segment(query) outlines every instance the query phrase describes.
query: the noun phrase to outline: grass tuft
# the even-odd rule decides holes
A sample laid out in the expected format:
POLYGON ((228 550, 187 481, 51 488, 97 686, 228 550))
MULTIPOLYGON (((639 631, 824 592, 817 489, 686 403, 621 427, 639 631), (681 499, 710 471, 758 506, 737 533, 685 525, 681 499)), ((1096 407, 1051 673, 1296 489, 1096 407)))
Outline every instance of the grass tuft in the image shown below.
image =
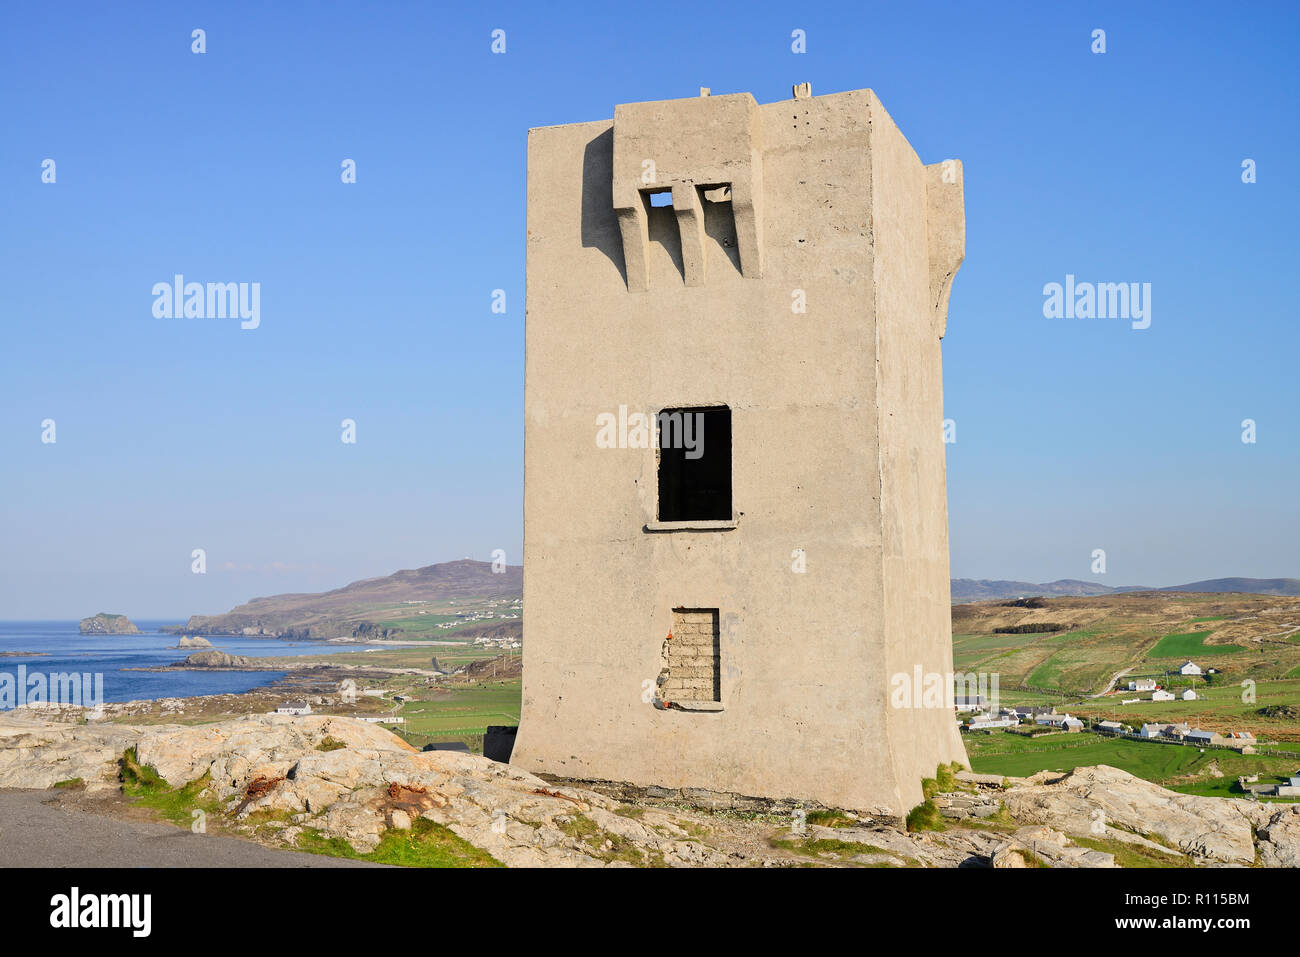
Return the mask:
POLYGON ((937 807, 931 799, 927 800, 913 808, 909 813, 906 819, 906 828, 908 832, 929 831, 941 831, 946 830, 946 825, 937 807))
POLYGON ((151 765, 141 764, 138 760, 136 748, 134 744, 126 750, 119 762, 119 779, 122 783, 123 793, 134 798, 171 789, 167 783, 151 765))
POLYGON ((409 830, 390 829, 384 834, 375 850, 364 854, 357 851, 343 838, 326 838, 316 828, 304 828, 297 840, 298 849, 309 853, 407 867, 458 868, 500 867, 504 865, 442 825, 419 817, 409 830))

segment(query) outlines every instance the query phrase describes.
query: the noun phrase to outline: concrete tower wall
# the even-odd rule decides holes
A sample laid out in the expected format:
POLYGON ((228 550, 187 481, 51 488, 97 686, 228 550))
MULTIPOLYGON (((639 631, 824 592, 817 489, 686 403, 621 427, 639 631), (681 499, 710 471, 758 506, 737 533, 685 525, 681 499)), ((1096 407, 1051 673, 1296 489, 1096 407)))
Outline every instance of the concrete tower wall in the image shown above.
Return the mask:
POLYGON ((947 302, 936 306, 933 275, 960 263, 961 198, 931 191, 936 169, 923 167, 869 90, 759 105, 747 94, 618 106, 614 120, 531 130, 529 137, 525 469, 524 700, 514 763, 531 770, 569 777, 818 800, 834 806, 901 813, 920 800, 919 782, 938 762, 964 758, 951 711, 890 708, 891 675, 951 671, 939 338, 947 302), (657 512, 657 447, 599 448, 597 416, 719 404, 731 408, 733 522, 660 524, 657 512), (651 700, 669 657, 664 640, 676 621, 702 634, 706 618, 673 611, 717 608, 720 701, 658 707, 651 700), (654 189, 672 189, 673 207, 651 207, 642 177, 647 159, 654 164, 654 189), (704 192, 726 185, 730 203, 709 203, 704 192), (806 550, 806 573, 791 571, 796 548, 806 550))

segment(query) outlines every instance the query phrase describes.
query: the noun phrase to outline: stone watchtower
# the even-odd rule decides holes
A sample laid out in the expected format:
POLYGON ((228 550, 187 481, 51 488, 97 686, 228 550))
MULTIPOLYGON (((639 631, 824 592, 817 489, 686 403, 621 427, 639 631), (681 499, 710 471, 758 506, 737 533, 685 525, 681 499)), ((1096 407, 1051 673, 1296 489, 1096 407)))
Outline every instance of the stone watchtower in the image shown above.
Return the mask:
POLYGON ((845 808, 900 814, 921 801, 920 781, 940 763, 966 759, 951 707, 890 696, 900 682, 952 672, 941 360, 949 292, 964 253, 963 171, 955 160, 924 166, 870 89, 812 98, 802 86, 792 100, 759 105, 749 93, 618 105, 613 119, 530 130, 528 152, 523 711, 512 762, 528 770, 572 778, 811 800, 845 808))

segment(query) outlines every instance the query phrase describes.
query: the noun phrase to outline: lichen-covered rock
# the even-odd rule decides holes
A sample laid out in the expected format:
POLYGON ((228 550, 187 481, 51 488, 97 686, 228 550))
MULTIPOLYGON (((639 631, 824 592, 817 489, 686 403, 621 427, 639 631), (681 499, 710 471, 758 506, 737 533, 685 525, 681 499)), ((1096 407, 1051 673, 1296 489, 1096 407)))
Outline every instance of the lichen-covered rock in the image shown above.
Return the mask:
POLYGON ((1074 845, 1067 836, 1047 826, 1028 826, 1017 829, 1008 843, 994 853, 993 866, 1017 866, 1010 863, 998 864, 1008 851, 1017 852, 1031 862, 1041 862, 1053 867, 1114 868, 1114 855, 1074 845))
POLYGON ((126 750, 138 741, 140 729, 121 726, 100 724, 82 726, 63 723, 52 723, 34 715, 11 712, 0 714, 0 788, 48 789, 58 783, 80 779, 90 791, 117 787, 118 760, 126 750))
POLYGON ((1248 864, 1256 859, 1252 828, 1255 811, 1250 802, 1176 793, 1112 767, 1103 765, 1076 769, 1055 783, 1014 788, 1001 795, 1006 807, 1016 820, 1045 824, 1067 834, 1087 837, 1105 836, 1117 827, 1131 832, 1156 835, 1189 856, 1225 863, 1248 864))
POLYGON ((1026 856, 1023 849, 1008 843, 997 850, 991 859, 990 866, 995 869, 1016 868, 1027 868, 1031 866, 1030 858, 1026 856))
POLYGON ((942 832, 909 833, 888 824, 775 828, 771 822, 687 814, 671 808, 627 804, 585 789, 557 786, 515 767, 463 752, 418 752, 379 725, 328 715, 256 715, 199 726, 70 725, 34 713, 0 713, 0 787, 41 788, 80 778, 89 790, 117 787, 118 758, 134 745, 138 762, 151 766, 174 788, 202 779, 230 819, 267 841, 292 847, 303 834, 342 839, 360 854, 373 851, 390 831, 407 832, 423 819, 440 825, 509 866, 789 866, 800 863, 943 867, 1113 867, 1112 855, 1077 845, 1068 836, 1103 836, 1165 851, 1165 842, 1209 864, 1249 864, 1258 856, 1266 866, 1300 867, 1300 808, 1176 794, 1110 767, 1080 768, 1065 776, 1036 777, 1006 788, 935 796, 946 812, 962 816, 942 832), (1010 834, 1004 824, 963 826, 965 820, 999 814, 1002 806, 1022 827, 1010 834), (768 840, 778 831, 785 835, 775 848, 768 840))
POLYGON ((1262 807, 1257 810, 1257 820, 1261 821, 1257 834, 1259 840, 1260 860, 1265 867, 1300 867, 1300 805, 1289 805, 1274 809, 1262 807))
MULTIPOLYGON (((375 725, 346 718, 326 716, 254 715, 207 725, 187 727, 166 726, 142 728, 137 754, 140 761, 153 766, 170 785, 179 786, 210 772, 217 786, 262 774, 282 774, 307 754, 324 758, 339 754, 338 764, 361 764, 357 758, 344 754, 348 750, 414 753, 414 749, 391 733, 375 725), (328 737, 346 746, 335 753, 317 751, 328 737)), ((348 786, 361 781, 358 768, 348 786)))

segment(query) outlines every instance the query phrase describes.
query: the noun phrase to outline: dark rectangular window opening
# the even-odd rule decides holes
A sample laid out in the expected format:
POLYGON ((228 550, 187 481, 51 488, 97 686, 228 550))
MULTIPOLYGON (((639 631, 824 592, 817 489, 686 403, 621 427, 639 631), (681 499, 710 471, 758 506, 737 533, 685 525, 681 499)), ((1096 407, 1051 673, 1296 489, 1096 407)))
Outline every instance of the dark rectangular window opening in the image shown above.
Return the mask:
POLYGON ((664 522, 732 519, 732 455, 731 410, 724 406, 665 409, 659 413, 656 424, 659 438, 658 491, 658 520, 664 522))

